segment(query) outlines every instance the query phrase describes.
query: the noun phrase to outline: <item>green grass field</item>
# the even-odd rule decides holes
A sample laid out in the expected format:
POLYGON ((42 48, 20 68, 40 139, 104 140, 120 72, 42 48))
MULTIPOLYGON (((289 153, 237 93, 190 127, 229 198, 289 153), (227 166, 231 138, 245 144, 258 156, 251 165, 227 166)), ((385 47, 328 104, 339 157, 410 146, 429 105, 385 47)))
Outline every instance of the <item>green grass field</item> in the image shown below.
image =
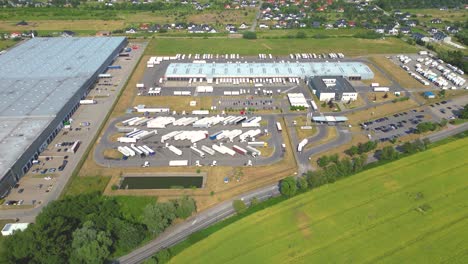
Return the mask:
POLYGON ((1 40, 0 43, 0 50, 1 50, 11 47, 16 44, 16 42, 12 40, 1 40))
POLYGON ((354 38, 349 38, 307 39, 261 39, 253 40, 239 39, 217 38, 204 39, 196 38, 161 38, 153 39, 145 52, 150 55, 168 55, 180 53, 210 53, 215 54, 238 53, 244 55, 257 55, 260 53, 271 53, 277 55, 286 55, 290 53, 301 52, 312 52, 316 53, 329 52, 342 52, 349 56, 373 54, 402 53, 413 53, 418 50, 415 46, 411 46, 400 40, 395 38, 388 38, 384 40, 374 40, 354 38))
POLYGON ((468 259, 468 160, 466 156, 468 149, 468 139, 466 138, 364 172, 351 177, 298 196, 254 214, 226 227, 175 256, 170 263, 351 263, 401 263, 410 261, 412 263, 465 263, 468 259))

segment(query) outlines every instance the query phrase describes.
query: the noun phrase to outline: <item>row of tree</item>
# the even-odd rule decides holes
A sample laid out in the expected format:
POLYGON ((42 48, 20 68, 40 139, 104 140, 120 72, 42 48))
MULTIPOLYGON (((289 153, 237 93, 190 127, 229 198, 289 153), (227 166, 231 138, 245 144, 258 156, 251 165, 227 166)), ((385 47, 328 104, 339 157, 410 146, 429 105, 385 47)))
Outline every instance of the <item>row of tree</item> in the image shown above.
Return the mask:
POLYGON ((102 196, 98 193, 93 193, 74 196, 52 202, 37 216, 35 223, 30 225, 24 232, 17 232, 5 240, 4 245, 5 251, 0 262, 4 263, 105 263, 116 251, 122 252, 128 251, 136 247, 146 238, 160 233, 176 218, 185 218, 191 215, 196 208, 193 199, 186 197, 165 203, 159 203, 151 204, 146 207, 142 216, 138 217, 141 221, 131 220, 125 217, 118 202, 113 198, 102 196))
POLYGON ((445 7, 449 8, 462 7, 466 4, 466 0, 377 0, 376 3, 377 5, 386 10, 404 9, 419 8, 438 8, 445 7))
POLYGON ((349 155, 349 156, 360 155, 364 153, 367 153, 376 149, 378 145, 378 141, 369 141, 365 143, 360 143, 356 146, 353 146, 346 150, 345 153, 349 155))

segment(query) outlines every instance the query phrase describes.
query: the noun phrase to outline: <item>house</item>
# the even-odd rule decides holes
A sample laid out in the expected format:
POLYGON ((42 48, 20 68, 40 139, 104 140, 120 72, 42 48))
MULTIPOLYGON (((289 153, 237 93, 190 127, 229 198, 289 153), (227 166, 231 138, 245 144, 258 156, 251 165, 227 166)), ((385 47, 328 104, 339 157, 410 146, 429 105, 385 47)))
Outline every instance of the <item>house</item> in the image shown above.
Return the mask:
POLYGON ((410 20, 406 21, 405 25, 411 27, 415 27, 417 24, 417 22, 413 20, 410 20))
POLYGON ((13 32, 10 34, 10 38, 12 39, 19 38, 21 37, 21 32, 13 32))
POLYGON ((349 27, 355 27, 356 25, 355 21, 349 21, 348 24, 349 27))
POLYGON ((396 36, 394 35, 398 35, 399 31, 397 28, 393 27, 387 27, 386 30, 386 34, 396 36))
POLYGON ((412 35, 413 39, 415 39, 417 41, 428 42, 429 40, 429 38, 424 35, 420 33, 413 33, 412 35))
POLYGON ((111 32, 109 31, 98 31, 96 34, 96 36, 100 37, 107 36, 111 36, 111 32))
POLYGON ((72 31, 66 30, 64 30, 61 34, 62 37, 72 37, 76 35, 76 33, 72 31))
POLYGON ((239 27, 239 29, 247 29, 248 27, 248 25, 244 23, 242 23, 239 27))
POLYGON ((315 28, 320 28, 321 24, 319 21, 313 21, 312 23, 312 27, 315 28))
POLYGON ((431 28, 427 31, 432 35, 436 34, 439 30, 436 28, 431 28))
POLYGON ((444 29, 450 34, 455 34, 459 33, 460 29, 458 27, 452 26, 448 26, 444 29))
POLYGON ((451 38, 444 33, 442 32, 438 32, 434 34, 432 38, 435 41, 441 42, 442 41, 450 41, 451 38))
POLYGON ((402 27, 400 30, 402 34, 407 34, 411 33, 411 29, 408 27, 402 27))
POLYGON ((394 15, 399 16, 403 14, 400 10, 395 10, 394 13, 394 15))
POLYGON ((334 25, 334 27, 339 28, 345 28, 347 27, 347 23, 345 19, 340 19, 336 21, 334 25))
POLYGON ((442 22, 443 21, 439 18, 434 18, 436 19, 432 19, 431 22, 433 24, 441 24, 442 22))
POLYGON ((380 27, 375 28, 375 30, 374 30, 376 33, 383 34, 385 33, 385 31, 384 27, 378 26, 380 27))
POLYGON ((125 33, 128 34, 133 34, 137 33, 137 30, 133 28, 130 28, 126 30, 125 33))
POLYGON ((153 33, 155 33, 159 31, 160 26, 156 24, 155 25, 151 25, 148 29, 148 32, 153 33))
POLYGON ((266 29, 270 28, 266 25, 262 23, 263 24, 259 24, 259 28, 262 29, 266 29))
POLYGON ((147 31, 150 25, 146 23, 141 23, 143 24, 140 24, 139 28, 140 30, 147 31))

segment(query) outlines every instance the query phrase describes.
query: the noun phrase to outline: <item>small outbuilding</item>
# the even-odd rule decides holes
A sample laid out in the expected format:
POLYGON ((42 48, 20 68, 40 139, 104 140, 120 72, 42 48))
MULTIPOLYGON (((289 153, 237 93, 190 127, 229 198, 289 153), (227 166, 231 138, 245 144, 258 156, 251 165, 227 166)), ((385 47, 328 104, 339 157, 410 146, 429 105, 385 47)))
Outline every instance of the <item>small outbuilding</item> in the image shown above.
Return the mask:
POLYGON ((430 91, 426 91, 425 93, 424 91, 424 97, 429 99, 433 99, 435 98, 435 94, 434 93, 430 91))
POLYGON ((3 236, 7 236, 12 235, 14 231, 18 230, 23 231, 28 227, 29 223, 7 223, 3 228, 1 232, 3 236))

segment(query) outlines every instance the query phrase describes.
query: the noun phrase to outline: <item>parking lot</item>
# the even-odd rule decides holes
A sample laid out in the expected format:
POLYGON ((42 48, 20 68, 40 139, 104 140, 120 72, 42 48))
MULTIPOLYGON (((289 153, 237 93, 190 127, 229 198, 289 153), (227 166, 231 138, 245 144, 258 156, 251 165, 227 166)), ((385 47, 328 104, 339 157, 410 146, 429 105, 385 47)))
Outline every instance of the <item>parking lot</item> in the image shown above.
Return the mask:
POLYGON ((462 98, 456 98, 458 99, 444 100, 440 102, 437 102, 430 104, 431 109, 435 114, 441 118, 446 118, 444 119, 451 120, 457 118, 460 112, 463 108, 466 103, 467 102, 463 102, 462 98))
POLYGON ((4 205, 11 204, 9 205, 34 206, 47 202, 51 199, 52 194, 58 196, 68 180, 73 170, 85 151, 97 130, 100 124, 109 110, 142 53, 143 49, 136 49, 131 52, 129 57, 119 57, 114 61, 113 65, 120 65, 122 69, 110 69, 106 72, 112 74, 112 78, 98 79, 96 83, 89 92, 87 99, 95 100, 97 104, 85 105, 81 105, 73 115, 70 120, 70 126, 63 127, 60 132, 48 146, 39 156, 37 160, 25 176, 21 178, 19 182, 6 198, 4 205), (74 152, 70 149, 76 141, 80 141, 79 145, 74 152))
MULTIPOLYGON (((135 145, 140 146, 145 145, 155 151, 155 156, 138 156, 130 157, 126 160, 114 160, 105 158, 103 154, 105 149, 112 149, 116 150, 119 146, 131 146, 131 144, 115 142, 108 140, 102 140, 95 154, 97 162, 107 166, 124 167, 131 167, 142 166, 146 160, 151 167, 156 166, 169 166, 171 160, 187 160, 187 166, 210 166, 214 165, 229 166, 244 166, 268 164, 281 159, 283 154, 281 138, 277 131, 275 118, 270 116, 262 119, 262 125, 259 127, 243 127, 239 124, 235 125, 233 124, 229 125, 219 124, 206 128, 197 128, 190 126, 179 126, 169 125, 165 128, 157 129, 157 134, 147 138, 139 140, 135 145), (207 151, 201 151, 205 154, 203 158, 196 152, 189 148, 193 147, 202 150, 202 146, 213 148, 214 144, 219 146, 223 145, 232 150, 235 144, 245 150, 250 146, 258 150, 262 154, 253 156, 251 152, 244 154, 237 153, 229 154, 221 154, 216 150, 212 156, 207 151), (162 142, 162 137, 174 131, 205 131, 209 137, 193 143, 188 139, 177 140, 173 137, 162 142), (238 131, 238 135, 233 137, 232 140, 227 137, 219 139, 208 138, 222 131, 238 131), (261 131, 253 137, 248 137, 244 140, 240 140, 240 136, 246 132, 255 130, 261 131), (250 141, 261 142, 266 142, 265 146, 261 145, 250 145, 250 141), (169 146, 173 146, 181 151, 179 155, 170 150, 169 146), (264 156, 268 153, 268 157, 264 156)), ((130 117, 125 117, 114 121, 103 138, 109 139, 113 134, 118 133, 116 124, 130 117)), ((149 130, 146 126, 139 126, 138 129, 149 130)))
POLYGON ((393 139, 397 139, 400 137, 414 133, 415 133, 416 127, 420 122, 435 121, 430 119, 430 115, 423 110, 419 110, 413 109, 414 110, 405 111, 397 113, 393 115, 365 122, 361 124, 361 128, 369 132, 369 135, 371 135, 370 139, 374 140, 378 140, 382 142, 388 141, 393 139))

